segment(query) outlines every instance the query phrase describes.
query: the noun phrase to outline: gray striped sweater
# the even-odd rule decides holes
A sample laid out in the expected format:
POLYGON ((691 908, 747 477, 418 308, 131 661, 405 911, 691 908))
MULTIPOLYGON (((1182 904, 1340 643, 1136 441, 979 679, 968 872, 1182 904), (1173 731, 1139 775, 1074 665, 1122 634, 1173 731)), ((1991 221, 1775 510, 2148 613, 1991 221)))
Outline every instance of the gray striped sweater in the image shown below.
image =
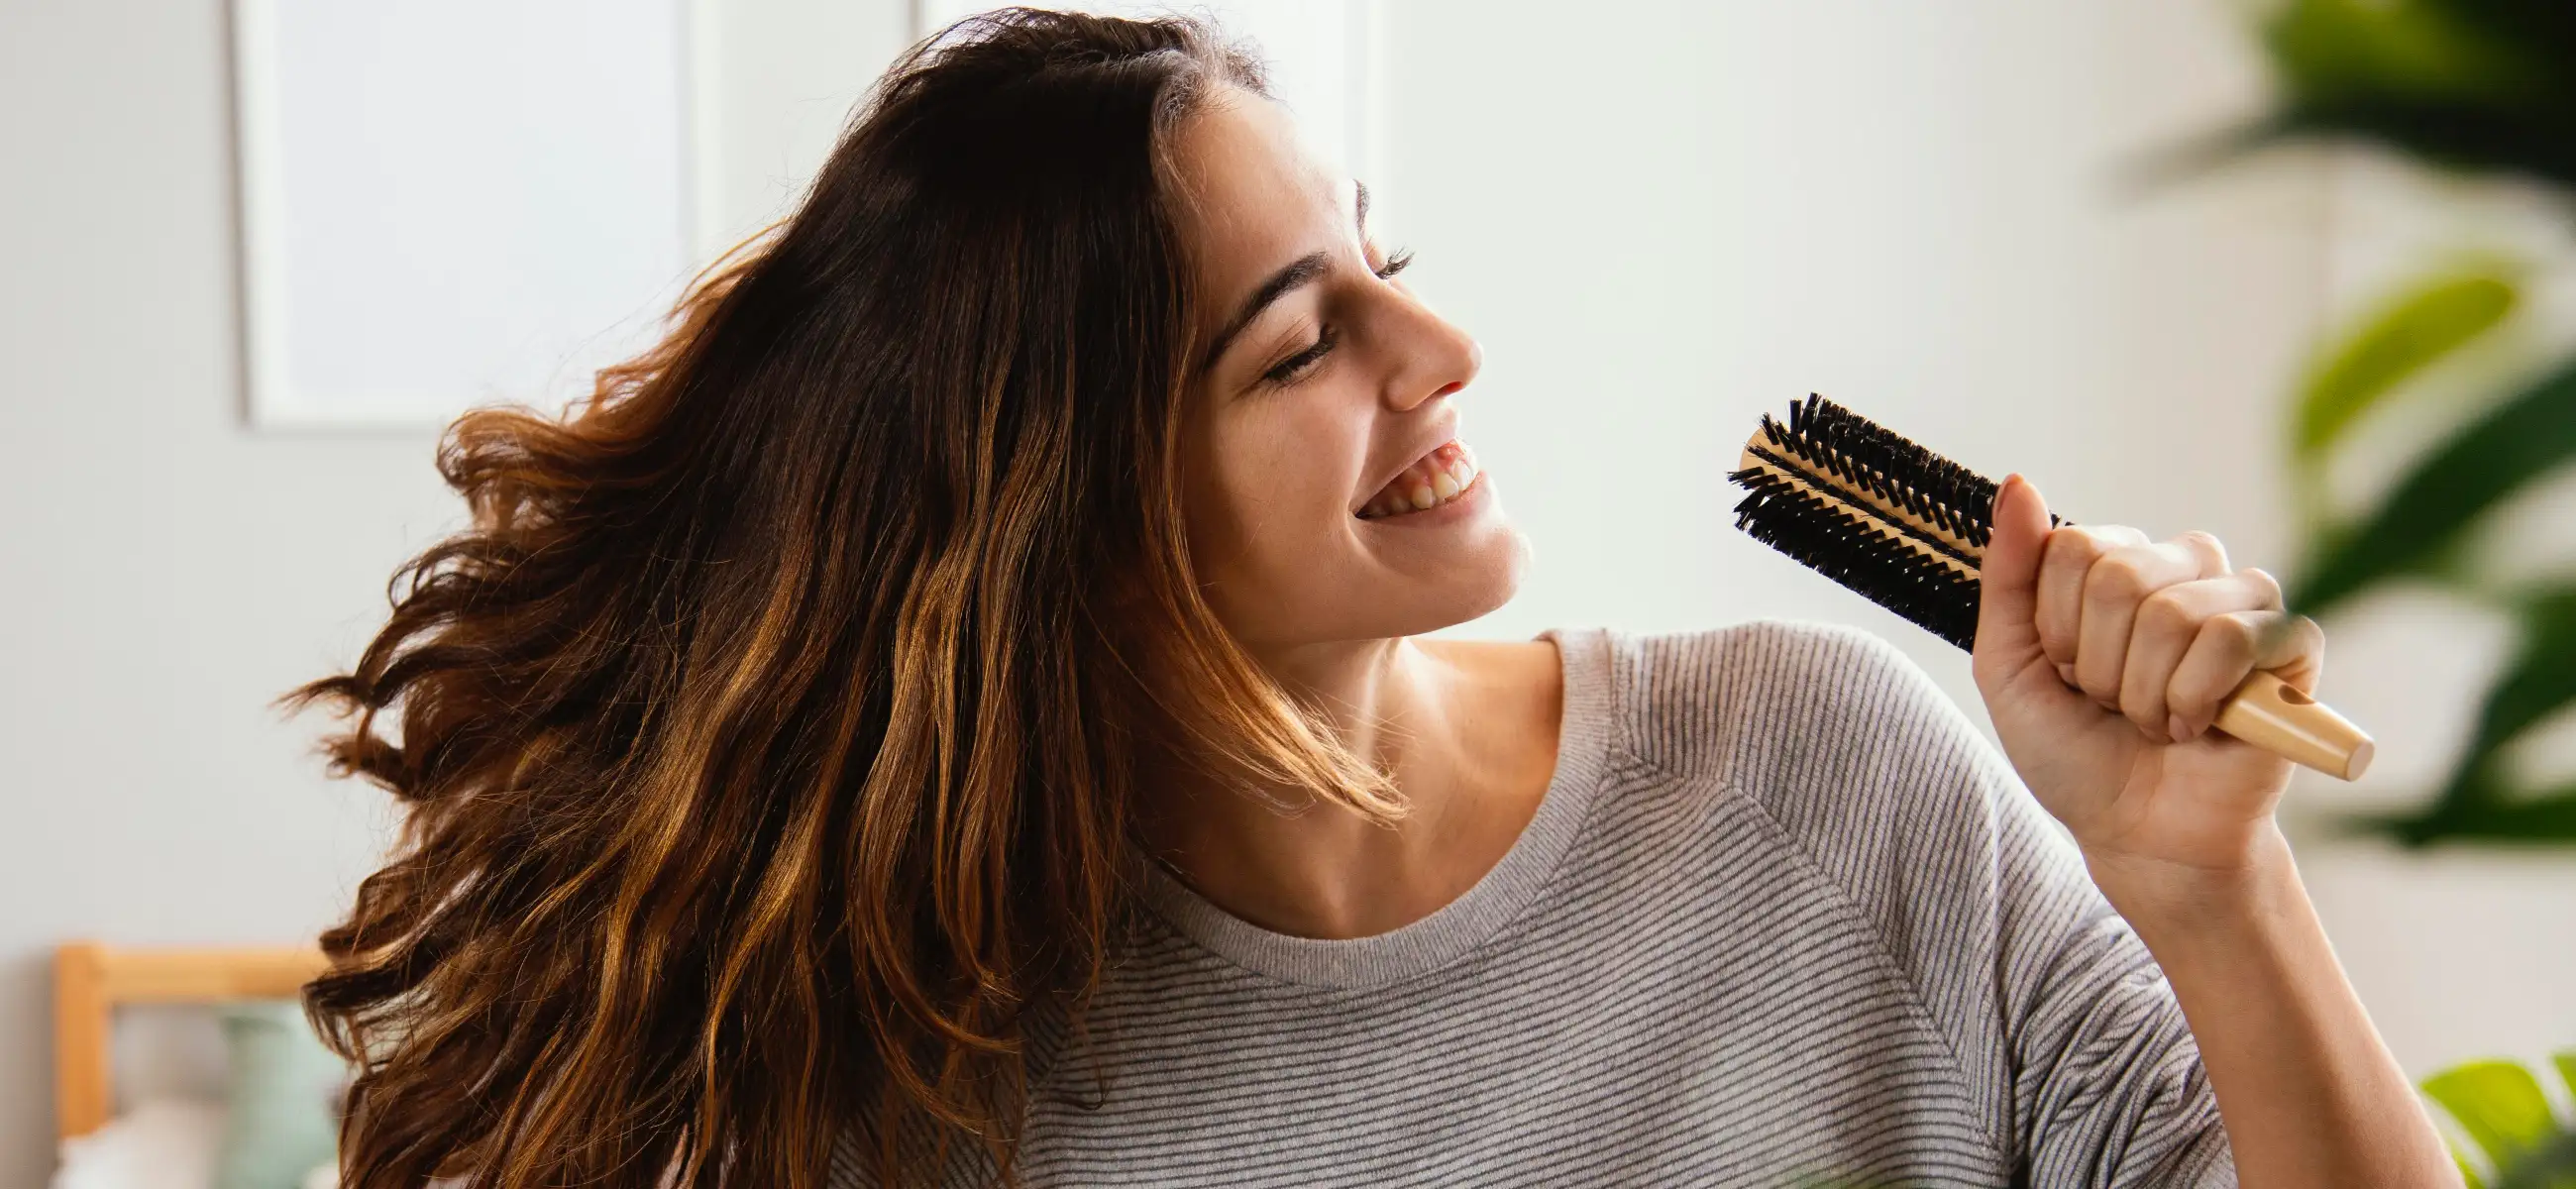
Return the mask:
MULTIPOLYGON (((1562 631, 1566 714, 1557 773, 1525 834, 1481 883, 1434 915, 1379 937, 1327 942, 1274 934, 1232 917, 1164 875, 1153 878, 1146 934, 1106 975, 1080 1042, 1044 1027, 1032 1039, 1033 1092, 1017 1169, 1028 1186, 2232 1185, 2233 1166, 2195 1046, 2157 967, 2005 765, 1939 691, 1889 646, 1849 630, 1769 623, 1668 638, 1562 631)), ((837 1161, 836 1185, 867 1182, 854 1148, 837 1161)), ((967 1159, 947 1179, 980 1184, 991 1171, 967 1159)))

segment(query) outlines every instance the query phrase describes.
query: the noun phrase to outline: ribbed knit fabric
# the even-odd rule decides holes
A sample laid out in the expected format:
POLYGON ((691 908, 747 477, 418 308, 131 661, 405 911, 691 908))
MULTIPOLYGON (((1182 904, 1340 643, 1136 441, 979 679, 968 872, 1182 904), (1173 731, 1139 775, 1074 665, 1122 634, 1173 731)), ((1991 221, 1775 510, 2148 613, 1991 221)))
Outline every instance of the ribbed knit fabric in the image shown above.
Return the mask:
MULTIPOLYGON (((1031 1043, 1034 1088, 1017 1170, 1027 1186, 2229 1185, 2234 1169, 2194 1044, 2160 972, 2005 765, 1941 693, 1889 646, 1849 630, 1766 623, 1702 634, 1634 639, 1596 631, 1555 633, 1565 667, 1565 710, 1558 771, 1525 834, 1486 877, 1451 905, 1399 931, 1353 941, 1317 941, 1275 934, 1236 919, 1164 875, 1152 882, 1145 936, 1106 975, 1080 1040, 1043 1026, 1031 1043)), ((857 1187, 870 1179, 852 1147, 836 1161, 835 1185, 857 1187)), ((991 1170, 971 1155, 948 1171, 950 1184, 984 1184, 991 1170)))

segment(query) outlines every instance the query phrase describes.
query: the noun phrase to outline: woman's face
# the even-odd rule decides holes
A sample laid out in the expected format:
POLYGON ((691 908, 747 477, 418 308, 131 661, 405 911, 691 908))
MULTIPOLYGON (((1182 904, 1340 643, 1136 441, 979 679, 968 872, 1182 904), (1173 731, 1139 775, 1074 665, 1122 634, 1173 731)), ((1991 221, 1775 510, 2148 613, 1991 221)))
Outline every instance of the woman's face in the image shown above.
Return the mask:
POLYGON ((1304 148, 1283 108, 1248 92, 1223 87, 1179 129, 1172 147, 1181 191, 1180 216, 1202 307, 1203 370, 1193 379, 1182 457, 1187 532, 1202 590, 1229 631, 1256 654, 1273 656, 1305 646, 1416 634, 1474 618, 1505 603, 1517 585, 1527 545, 1507 522, 1494 484, 1460 436, 1457 397, 1479 372, 1480 349, 1466 334, 1431 311, 1394 277, 1400 267, 1367 235, 1365 191, 1321 165, 1304 148))

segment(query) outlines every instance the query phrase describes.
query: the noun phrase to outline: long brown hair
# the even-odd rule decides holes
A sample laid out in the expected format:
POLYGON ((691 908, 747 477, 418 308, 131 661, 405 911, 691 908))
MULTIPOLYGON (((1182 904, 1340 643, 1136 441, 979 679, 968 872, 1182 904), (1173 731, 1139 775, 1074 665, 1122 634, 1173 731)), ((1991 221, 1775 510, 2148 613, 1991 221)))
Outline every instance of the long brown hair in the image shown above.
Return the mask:
POLYGON ((850 1135, 888 1181, 917 1153, 979 1144, 1006 1174, 1025 1090, 1022 1021, 1050 1003, 1078 1011, 1125 919, 1138 766, 1166 754, 1253 784, 1309 789, 1381 818, 1398 810, 1387 787, 1248 661, 1197 595, 1177 501, 1176 449, 1195 318, 1163 157, 1169 131, 1212 86, 1261 87, 1258 67, 1189 21, 1134 22, 1020 10, 973 19, 919 47, 882 82, 792 218, 700 278, 656 350, 601 375, 595 394, 563 417, 477 411, 450 428, 438 464, 472 509, 472 527, 429 548, 395 576, 392 616, 352 669, 291 694, 355 716, 327 745, 336 768, 383 784, 407 805, 403 838, 324 942, 334 968, 308 989, 309 1011, 359 1071, 344 1129, 344 1185, 383 1189, 453 1176, 472 1186, 814 1185, 850 1135))

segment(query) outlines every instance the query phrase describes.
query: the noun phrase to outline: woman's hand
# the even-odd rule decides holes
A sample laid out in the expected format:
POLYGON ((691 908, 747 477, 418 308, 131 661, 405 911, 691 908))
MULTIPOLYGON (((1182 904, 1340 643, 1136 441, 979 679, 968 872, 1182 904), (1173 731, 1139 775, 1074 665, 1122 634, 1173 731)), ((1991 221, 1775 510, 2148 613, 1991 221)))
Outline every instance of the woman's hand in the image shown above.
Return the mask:
POLYGON ((2277 582, 2258 569, 2232 570, 2218 540, 2196 533, 2159 543, 2128 527, 2051 527, 2036 488, 2016 475, 2001 487, 1985 557, 1974 672, 2006 752, 2038 800, 2072 831, 2108 895, 2194 896, 2238 880, 2277 849, 2272 812, 2289 776, 2290 763, 2211 729, 2221 704, 2254 669, 2269 670, 2297 689, 2312 690, 2322 667, 2322 636, 2312 621, 2286 613, 2277 582))

